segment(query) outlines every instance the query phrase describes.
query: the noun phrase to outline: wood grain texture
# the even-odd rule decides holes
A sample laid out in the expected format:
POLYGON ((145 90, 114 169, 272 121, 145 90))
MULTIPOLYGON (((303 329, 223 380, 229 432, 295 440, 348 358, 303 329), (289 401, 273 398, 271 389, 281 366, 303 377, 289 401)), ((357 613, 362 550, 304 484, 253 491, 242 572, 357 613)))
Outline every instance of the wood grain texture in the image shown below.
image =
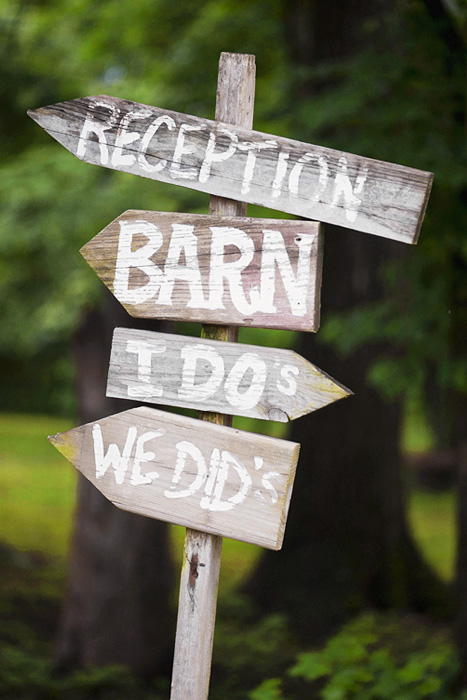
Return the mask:
MULTIPOLYGON (((252 55, 242 54, 222 53, 219 61, 215 116, 217 122, 222 122, 245 129, 252 129, 253 125, 255 85, 256 75, 255 57, 252 55)), ((211 195, 209 205, 209 211, 211 215, 235 216, 246 216, 247 210, 247 203, 243 201, 232 200, 222 196, 211 195)))
POLYGON ((81 254, 131 315, 138 317, 198 321, 210 324, 316 331, 319 327, 323 240, 320 225, 315 222, 171 213, 129 210, 113 221, 81 249, 81 254))
POLYGON ((124 399, 138 400, 150 403, 184 407, 283 422, 297 418, 350 395, 350 391, 292 350, 263 347, 244 344, 222 342, 178 335, 131 329, 118 328, 114 330, 107 387, 107 396, 124 399))
MULTIPOLYGON (((318 221, 326 222, 408 243, 416 243, 425 211, 433 177, 431 173, 255 131, 237 126, 227 105, 221 120, 213 121, 107 96, 93 96, 59 103, 31 111, 29 115, 54 138, 72 153, 87 162, 198 190, 217 196, 261 205, 318 221)), ((214 201, 212 211, 218 211, 214 201)))
POLYGON ((299 450, 299 444, 208 423, 142 406, 82 426, 50 438, 51 443, 108 499, 123 510, 274 549, 281 547, 299 450))
MULTIPOLYGON (((194 530, 186 529, 185 552, 194 552, 199 561, 208 561, 210 576, 201 578, 201 587, 197 585, 197 578, 192 576, 192 559, 190 559, 190 569, 185 565, 182 570, 179 601, 179 611, 171 692, 171 700, 206 700, 208 696, 217 599, 217 582, 219 578, 222 540, 211 535, 202 536, 194 530)), ((216 119, 228 121, 237 126, 251 129, 253 119, 255 84, 255 59, 253 55, 222 53, 219 60, 218 83, 216 102, 216 119)), ((246 204, 216 196, 212 194, 210 198, 210 214, 235 216, 246 215, 246 204)), ((238 335, 237 327, 232 325, 225 326, 203 325, 201 337, 236 342, 238 335)), ((200 413, 200 419, 220 425, 231 425, 231 417, 225 414, 213 413, 200 413)))
POLYGON ((185 541, 180 590, 171 693, 171 700, 204 700, 208 695, 218 587, 222 546, 222 538, 200 532, 195 530, 187 529, 185 541))

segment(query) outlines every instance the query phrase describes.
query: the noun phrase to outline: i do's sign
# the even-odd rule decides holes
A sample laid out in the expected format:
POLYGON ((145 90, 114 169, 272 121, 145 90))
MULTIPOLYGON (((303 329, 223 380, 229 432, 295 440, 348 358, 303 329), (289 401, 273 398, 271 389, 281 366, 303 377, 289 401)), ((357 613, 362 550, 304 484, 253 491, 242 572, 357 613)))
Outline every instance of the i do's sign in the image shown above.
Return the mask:
POLYGON ((106 395, 113 397, 243 416, 284 422, 295 419, 349 395, 350 391, 292 350, 223 342, 179 335, 131 329, 118 328, 114 330, 106 395))

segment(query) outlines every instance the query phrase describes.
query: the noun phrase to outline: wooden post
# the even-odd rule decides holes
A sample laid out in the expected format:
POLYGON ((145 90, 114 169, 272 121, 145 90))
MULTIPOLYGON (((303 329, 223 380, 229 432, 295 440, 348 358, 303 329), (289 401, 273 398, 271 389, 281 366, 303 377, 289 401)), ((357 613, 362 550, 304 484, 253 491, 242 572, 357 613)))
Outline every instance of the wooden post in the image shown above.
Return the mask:
MULTIPOLYGON (((184 559, 182 568, 172 682, 171 700, 206 700, 208 695, 217 599, 217 592, 221 560, 222 538, 193 530, 187 528, 184 549, 184 559)), ((255 84, 255 57, 251 55, 222 53, 219 65, 215 119, 251 130, 253 121, 255 84)), ((229 216, 246 216, 246 204, 215 196, 210 196, 210 214, 229 216)), ((238 331, 237 327, 208 325, 203 327, 201 337, 232 342, 237 341, 238 331)), ((222 425, 231 425, 231 417, 222 414, 200 413, 200 418, 222 425)))

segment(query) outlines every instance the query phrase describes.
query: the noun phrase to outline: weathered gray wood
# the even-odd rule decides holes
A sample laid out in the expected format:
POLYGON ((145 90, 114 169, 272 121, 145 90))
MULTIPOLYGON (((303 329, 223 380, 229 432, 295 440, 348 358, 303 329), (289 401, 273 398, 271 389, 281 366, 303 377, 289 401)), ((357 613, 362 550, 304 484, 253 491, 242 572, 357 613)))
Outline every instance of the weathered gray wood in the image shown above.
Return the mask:
POLYGON ((262 205, 301 216, 409 243, 416 243, 425 211, 433 177, 431 173, 234 126, 235 121, 227 107, 217 122, 106 96, 95 96, 59 103, 28 112, 30 116, 54 138, 79 158, 87 162, 202 191, 210 194, 262 205))
POLYGON ((299 444, 260 435, 253 434, 142 406, 79 427, 49 438, 53 445, 105 496, 117 506, 127 511, 274 549, 281 547, 299 450, 299 444))
POLYGON ((347 389, 292 350, 263 347, 132 329, 118 328, 114 330, 107 387, 107 396, 196 409, 284 422, 300 417, 351 394, 347 389))
MULTIPOLYGON (((246 54, 222 53, 219 60, 215 118, 217 122, 222 122, 245 129, 252 129, 253 125, 255 85, 256 75, 255 56, 246 54)), ((223 196, 210 195, 209 210, 210 215, 235 216, 246 216, 247 210, 247 202, 227 199, 222 192, 223 196)))
POLYGON ((182 569, 172 679, 171 700, 204 700, 208 697, 219 578, 222 547, 222 538, 187 528, 184 546, 184 555, 182 569))
POLYGON ((236 325, 314 331, 319 327, 320 295, 322 272, 322 236, 319 223, 305 221, 264 219, 141 211, 130 210, 118 217, 81 249, 82 255, 132 316, 236 325))
MULTIPOLYGON (((208 695, 217 599, 217 585, 220 570, 222 539, 187 529, 185 541, 185 550, 190 566, 183 566, 180 586, 179 607, 171 693, 171 700, 206 700, 208 695), (194 556, 209 568, 209 575, 197 577, 192 575, 192 565, 195 561, 194 556)), ((219 61, 218 86, 216 104, 216 119, 228 121, 237 126, 251 129, 253 118, 255 83, 255 58, 251 55, 222 53, 219 61)), ((246 204, 210 195, 210 213, 219 215, 246 216, 246 204)), ((214 338, 220 341, 237 341, 237 326, 209 326, 203 325, 201 334, 203 338, 214 338)), ((231 425, 231 417, 217 413, 203 413, 199 416, 204 420, 223 425, 231 425)))

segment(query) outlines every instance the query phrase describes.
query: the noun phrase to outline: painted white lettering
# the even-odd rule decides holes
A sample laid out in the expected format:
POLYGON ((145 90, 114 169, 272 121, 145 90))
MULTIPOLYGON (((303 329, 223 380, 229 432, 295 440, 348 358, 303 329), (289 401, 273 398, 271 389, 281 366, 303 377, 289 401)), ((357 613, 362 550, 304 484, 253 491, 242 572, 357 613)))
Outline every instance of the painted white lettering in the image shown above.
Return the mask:
POLYGON ((256 143, 248 142, 239 143, 238 146, 239 150, 247 151, 247 156, 241 188, 241 194, 246 195, 250 190, 250 186, 252 181, 258 153, 263 150, 272 149, 276 149, 278 146, 277 142, 273 140, 267 140, 265 141, 256 143))
POLYGON ((110 443, 106 452, 104 455, 104 445, 102 431, 101 427, 99 423, 95 423, 92 428, 92 432, 96 470, 96 479, 102 479, 111 465, 115 473, 115 479, 117 484, 122 484, 127 470, 131 453, 137 434, 137 428, 133 426, 129 428, 122 454, 120 449, 116 443, 110 443))
POLYGON ((311 201, 319 201, 326 188, 328 180, 328 165, 326 159, 323 155, 318 156, 315 154, 307 152, 297 161, 290 172, 289 181, 289 190, 291 194, 298 197, 299 195, 299 189, 300 179, 304 165, 309 162, 316 160, 318 161, 319 171, 319 175, 318 184, 313 194, 310 198, 311 201))
POLYGON ((264 463, 264 459, 262 457, 256 456, 254 458, 254 466, 255 470, 259 470, 262 469, 264 463))
POLYGON ((276 471, 270 471, 263 475, 261 481, 262 485, 269 493, 269 502, 261 491, 262 490, 255 490, 255 497, 264 504, 273 505, 278 501, 279 496, 277 491, 271 482, 271 479, 276 479, 281 477, 280 473, 276 471))
POLYGON ((144 220, 126 221, 120 221, 120 229, 113 287, 114 294, 121 303, 136 304, 146 302, 154 297, 163 279, 163 273, 150 258, 162 245, 163 237, 159 229, 153 224, 144 220), (142 271, 148 278, 146 283, 138 287, 130 288, 130 268, 136 268, 142 271), (149 242, 133 251, 133 238, 137 235, 144 235, 149 242))
POLYGON ((154 381, 151 383, 152 355, 166 352, 166 343, 162 340, 156 340, 151 343, 140 341, 127 340, 126 352, 137 354, 137 372, 139 384, 135 385, 131 384, 127 386, 127 393, 129 398, 145 400, 163 396, 163 388, 155 385, 154 381))
MULTIPOLYGON (((211 454, 209 472, 205 486, 204 491, 204 496, 201 500, 201 504, 207 504, 209 503, 213 493, 214 487, 215 486, 219 476, 219 469, 221 456, 221 452, 218 448, 214 448, 211 454)), ((204 508, 206 506, 200 505, 204 508)))
POLYGON ((244 501, 247 497, 251 489, 252 481, 250 476, 247 470, 235 457, 225 450, 222 450, 219 460, 218 449, 211 462, 211 468, 209 478, 206 487, 207 491, 200 501, 200 507, 212 511, 228 511, 244 501), (229 474, 229 468, 230 464, 236 472, 240 480, 240 485, 237 492, 226 500, 222 500, 223 493, 229 474))
POLYGON ((281 367, 280 374, 283 381, 284 379, 284 383, 281 383, 279 379, 276 384, 278 390, 285 395, 291 396, 295 395, 297 388, 297 379, 294 377, 298 377, 299 373, 299 368, 293 365, 286 364, 281 367))
MULTIPOLYGON (((173 130, 177 127, 175 121, 169 115, 161 115, 153 121, 146 131, 142 139, 140 146, 140 151, 138 155, 138 162, 142 169, 147 172, 159 172, 165 168, 167 164, 167 159, 159 159, 159 163, 153 164, 149 163, 146 156, 148 150, 152 139, 162 124, 165 124, 169 130, 173 130)), ((154 157, 153 153, 150 155, 154 157)))
POLYGON ((115 147, 112 155, 111 162, 113 167, 123 166, 126 167, 133 165, 136 159, 136 155, 132 153, 128 154, 123 154, 123 148, 124 148, 140 138, 140 134, 137 132, 128 132, 128 129, 130 121, 143 118, 148 115, 148 110, 135 110, 127 113, 123 118, 119 126, 118 132, 115 141, 115 147))
POLYGON ((222 128, 210 133, 209 140, 207 145, 204 159, 201 165, 199 176, 199 182, 204 183, 207 181, 210 175, 212 164, 224 161, 231 157, 237 148, 238 138, 235 133, 225 128, 222 128), (215 148, 216 144, 216 140, 219 133, 226 134, 230 139, 230 143, 227 149, 223 151, 216 152, 215 148))
POLYGON ((181 385, 178 391, 178 396, 180 400, 198 401, 202 401, 213 396, 218 389, 224 377, 224 363, 220 354, 212 348, 206 345, 200 344, 193 345, 184 347, 181 351, 181 357, 183 361, 181 385), (207 378, 202 382, 199 381, 201 372, 197 373, 197 365, 198 361, 210 364, 211 370, 211 375, 208 369, 204 369, 202 376, 206 375, 207 378))
POLYGON ((333 196, 331 206, 338 206, 341 199, 343 199, 343 206, 348 223, 352 223, 356 221, 358 210, 363 200, 358 196, 362 194, 364 185, 368 174, 368 166, 364 165, 361 168, 355 182, 355 187, 353 187, 348 174, 348 164, 346 156, 342 156, 339 160, 338 169, 335 179, 333 196))
POLYGON ((185 137, 186 132, 200 131, 203 128, 200 126, 196 126, 183 123, 180 126, 176 143, 173 156, 173 159, 170 170, 170 174, 173 178, 190 179, 196 179, 198 174, 196 168, 188 168, 182 169, 181 164, 182 157, 186 155, 193 155, 196 151, 194 144, 186 144, 185 137))
POLYGON ((94 134, 97 138, 99 144, 100 158, 100 164, 104 166, 108 165, 109 161, 109 151, 105 131, 113 128, 116 117, 117 110, 114 105, 104 102, 99 101, 95 103, 95 108, 103 108, 110 111, 110 117, 107 125, 99 121, 95 121, 91 116, 86 118, 80 133, 76 152, 76 156, 82 160, 85 156, 87 144, 90 140, 90 135, 94 134))
POLYGON ((164 269, 164 278, 162 282, 157 304, 172 305, 172 295, 175 279, 185 281, 189 286, 191 296, 186 304, 187 308, 206 308, 207 304, 204 298, 201 276, 198 263, 197 237, 194 233, 194 226, 187 224, 172 224, 172 231, 164 269), (180 265, 180 258, 183 253, 185 260, 185 265, 180 265))
POLYGON ((235 363, 230 371, 225 383, 225 395, 229 403, 236 408, 240 409, 249 409, 255 407, 262 396, 267 376, 267 370, 265 362, 256 353, 244 353, 235 363), (252 373, 252 377, 249 385, 247 389, 241 392, 240 388, 244 389, 245 382, 244 378, 249 369, 252 373))
POLYGON ((279 230, 263 230, 263 253, 261 265, 261 305, 260 310, 265 313, 276 313, 277 309, 274 304, 275 288, 276 262, 280 273, 293 316, 302 316, 306 314, 306 305, 310 276, 310 263, 312 246, 314 237, 309 234, 299 233, 295 240, 299 250, 296 275, 294 274, 284 240, 279 230))
POLYGON ((159 477, 158 473, 154 471, 143 474, 141 472, 141 462, 149 462, 155 459, 155 453, 151 451, 145 452, 144 449, 144 444, 149 441, 165 434, 165 430, 160 429, 155 431, 150 431, 142 434, 137 441, 130 482, 133 486, 144 484, 148 484, 159 477))
POLYGON ((272 184, 272 197, 276 198, 280 196, 282 192, 282 185, 287 171, 288 161, 290 154, 284 151, 280 151, 277 163, 275 176, 274 180, 272 184))
POLYGON ((188 441, 181 441, 176 444, 176 448, 178 452, 171 487, 163 492, 166 498, 183 498, 188 497, 196 493, 206 480, 207 470, 206 463, 200 450, 192 443, 188 441), (197 468, 197 472, 195 477, 190 485, 183 489, 177 490, 183 474, 188 456, 192 458, 195 463, 197 468))
POLYGON ((253 313, 258 309, 259 301, 259 292, 256 286, 250 290, 250 301, 246 300, 241 274, 250 263, 254 255, 254 245, 252 239, 240 229, 228 227, 211 227, 212 235, 209 286, 210 290, 209 303, 209 309, 224 309, 223 299, 224 291, 224 279, 228 282, 231 299, 233 304, 240 313, 246 315, 253 313), (240 256, 233 260, 226 261, 225 247, 230 245, 235 246, 240 252, 240 256))

